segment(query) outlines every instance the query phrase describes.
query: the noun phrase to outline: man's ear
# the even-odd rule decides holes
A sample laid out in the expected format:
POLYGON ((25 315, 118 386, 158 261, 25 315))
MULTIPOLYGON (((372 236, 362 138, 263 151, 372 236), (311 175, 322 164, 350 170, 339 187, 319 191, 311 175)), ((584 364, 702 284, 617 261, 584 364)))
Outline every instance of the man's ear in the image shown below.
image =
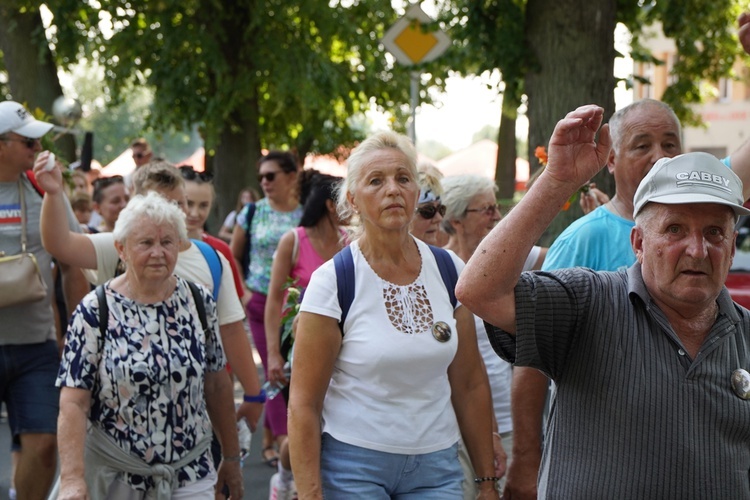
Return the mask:
POLYGON ((609 154, 607 164, 607 168, 610 174, 614 175, 615 161, 615 156, 616 156, 614 147, 609 150, 609 154))
POLYGON ((631 229, 630 241, 631 239, 631 245, 638 262, 642 264, 643 260, 643 236, 642 232, 643 230, 640 226, 636 226, 631 229))

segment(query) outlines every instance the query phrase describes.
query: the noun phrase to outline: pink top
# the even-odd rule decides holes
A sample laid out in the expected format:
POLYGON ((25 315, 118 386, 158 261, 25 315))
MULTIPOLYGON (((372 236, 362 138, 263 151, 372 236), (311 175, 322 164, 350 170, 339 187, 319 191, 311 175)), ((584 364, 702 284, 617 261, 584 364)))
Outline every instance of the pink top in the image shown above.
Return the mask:
MULTIPOLYGON (((296 286, 301 289, 305 289, 309 283, 312 273, 326 261, 316 252, 311 243, 304 227, 297 227, 292 230, 296 231, 299 240, 297 255, 297 260, 290 273, 291 279, 298 279, 296 286)), ((344 230, 340 229, 343 239, 346 235, 344 230)))

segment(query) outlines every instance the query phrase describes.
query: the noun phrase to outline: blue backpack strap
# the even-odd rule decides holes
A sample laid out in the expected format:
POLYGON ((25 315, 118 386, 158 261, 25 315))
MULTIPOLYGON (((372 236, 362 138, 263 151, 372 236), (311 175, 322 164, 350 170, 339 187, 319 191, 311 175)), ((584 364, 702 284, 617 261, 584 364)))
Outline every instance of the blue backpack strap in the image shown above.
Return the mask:
POLYGON ((346 246, 333 257, 337 283, 338 301, 342 312, 339 324, 342 336, 344 335, 343 325, 348 313, 354 297, 355 279, 353 257, 350 247, 346 246))
POLYGON ((435 257, 441 277, 449 294, 450 301, 454 309, 455 309, 457 302, 455 294, 455 289, 458 277, 455 265, 449 253, 444 249, 430 245, 428 245, 430 249, 435 257))
POLYGON ((223 268, 221 261, 215 249, 208 244, 198 239, 190 239, 196 245, 203 255, 209 267, 211 273, 213 284, 213 296, 214 300, 218 300, 218 296, 223 268))
POLYGON ((208 327, 207 317, 205 305, 205 302, 196 284, 190 281, 185 280, 191 291, 195 302, 200 321, 204 331, 207 331, 208 327))

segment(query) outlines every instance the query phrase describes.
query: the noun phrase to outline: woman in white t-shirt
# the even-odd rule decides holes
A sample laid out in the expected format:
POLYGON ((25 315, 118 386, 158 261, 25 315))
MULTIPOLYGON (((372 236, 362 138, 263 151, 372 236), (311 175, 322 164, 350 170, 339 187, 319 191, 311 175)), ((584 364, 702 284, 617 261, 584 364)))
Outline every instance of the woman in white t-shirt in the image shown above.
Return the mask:
MULTIPOLYGON (((300 497, 333 499, 398 497, 411 494, 423 499, 451 499, 460 497, 462 474, 457 455, 458 438, 463 435, 476 475, 480 499, 497 499, 492 450, 492 412, 489 385, 477 347, 472 313, 459 304, 453 306, 430 247, 408 233, 419 195, 415 148, 405 136, 383 131, 361 143, 349 158, 347 178, 339 196, 339 213, 343 219, 354 213, 359 218, 359 232, 350 246, 354 268, 354 298, 340 330, 341 308, 337 296, 337 278, 332 260, 314 272, 303 299, 295 343, 289 407, 289 433, 292 464, 300 497)), ((459 272, 464 265, 454 254, 450 257, 459 272)))
MULTIPOLYGON (((442 180, 442 203, 447 207, 442 223, 442 228, 450 237, 446 248, 455 252, 464 262, 468 261, 481 241, 502 218, 497 205, 496 195, 497 187, 492 179, 473 175, 461 175, 448 177, 442 180)), ((512 366, 495 354, 491 346, 482 320, 476 315, 474 319, 479 348, 489 377, 496 425, 493 434, 493 441, 498 475, 503 475, 509 462, 512 448, 511 393, 512 366)), ((471 479, 473 475, 468 458, 462 449, 459 454, 465 472, 464 491, 464 500, 473 499, 476 493, 475 485, 471 479)), ((539 269, 548 249, 535 246, 529 256, 524 266, 524 270, 539 269)))

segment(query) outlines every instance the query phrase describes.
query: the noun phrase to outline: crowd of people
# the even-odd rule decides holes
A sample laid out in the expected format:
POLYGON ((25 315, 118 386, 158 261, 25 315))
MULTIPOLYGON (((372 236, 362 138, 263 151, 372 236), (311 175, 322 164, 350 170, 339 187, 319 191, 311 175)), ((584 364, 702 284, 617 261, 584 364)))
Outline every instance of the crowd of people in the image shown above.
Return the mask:
MULTIPOLYGON (((621 109, 605 122, 604 110, 595 105, 580 106, 558 122, 549 140, 549 162, 517 206, 502 216, 493 180, 466 174, 445 178, 433 164, 419 163, 413 142, 394 132, 376 132, 351 151, 344 179, 301 168, 291 152, 269 151, 256 164, 262 196, 246 188, 214 237, 205 229, 215 198, 212 174, 158 159, 143 138, 131 143, 136 169, 131 175, 96 178, 54 162, 40 141, 52 128, 13 100, 0 103, 0 308, 0 394, 12 435, 13 485, 18 499, 131 499, 243 498, 241 430, 263 426, 262 461, 276 470, 269 487, 271 500, 377 498, 463 499, 606 498, 750 498, 750 312, 733 302, 724 285, 735 251, 738 217, 750 214, 750 141, 722 161, 704 152, 683 153, 681 124, 669 105, 646 98, 621 109), (616 181, 614 196, 588 194, 581 201, 585 212, 546 249, 536 243, 566 201, 606 165, 616 181), (26 254, 33 256, 30 276, 9 271, 26 254), (262 361, 262 379, 254 363, 254 348, 262 361), (26 292, 35 279, 42 295, 26 292), (235 403, 235 380, 244 395, 235 403)), ((740 17, 740 40, 750 53, 750 15, 740 17)))

